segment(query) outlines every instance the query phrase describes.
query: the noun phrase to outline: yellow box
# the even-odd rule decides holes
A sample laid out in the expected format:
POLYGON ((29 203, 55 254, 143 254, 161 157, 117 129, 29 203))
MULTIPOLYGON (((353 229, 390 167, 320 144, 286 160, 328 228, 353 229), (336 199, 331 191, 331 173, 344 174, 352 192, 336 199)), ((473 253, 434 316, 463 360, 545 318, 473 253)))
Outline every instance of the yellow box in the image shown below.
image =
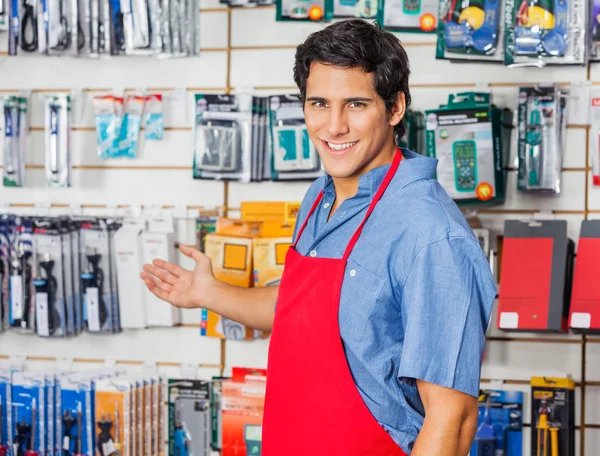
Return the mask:
MULTIPOLYGON (((246 288, 252 287, 253 258, 253 247, 251 238, 222 236, 215 234, 207 234, 205 244, 205 253, 211 260, 215 277, 222 282, 246 288)), ((203 310, 201 322, 201 335, 211 337, 234 340, 252 340, 254 336, 253 330, 233 321, 226 319, 211 311, 203 310)))
POLYGON ((258 238, 253 240, 254 285, 258 287, 278 285, 282 274, 286 255, 292 241, 292 237, 280 237, 276 238, 258 238))
POLYGON ((283 222, 263 222, 261 228, 259 237, 264 238, 274 238, 287 237, 291 238, 293 237, 295 221, 282 223, 283 222))
POLYGON ((244 221, 239 219, 225 218, 218 218, 215 229, 215 234, 223 236, 242 237, 251 238, 261 236, 262 225, 262 221, 244 221))
POLYGON ((299 202, 241 202, 241 220, 252 221, 281 222, 291 222, 296 220, 301 203, 299 202))

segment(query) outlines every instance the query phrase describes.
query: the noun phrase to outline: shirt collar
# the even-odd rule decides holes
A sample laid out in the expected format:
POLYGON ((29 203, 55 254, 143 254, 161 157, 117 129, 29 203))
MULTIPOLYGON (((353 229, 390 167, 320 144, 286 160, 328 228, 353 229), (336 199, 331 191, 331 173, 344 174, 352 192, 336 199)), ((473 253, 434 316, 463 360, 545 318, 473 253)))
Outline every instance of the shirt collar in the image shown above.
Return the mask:
MULTIPOLYGON (((394 178, 395 184, 403 187, 416 180, 425 179, 433 179, 435 176, 438 160, 434 158, 424 156, 416 153, 408 149, 401 149, 403 156, 402 160, 394 178)), ((359 184, 357 196, 369 195, 373 197, 383 181, 387 172, 392 165, 388 164, 373 169, 359 177, 359 184)), ((332 177, 326 173, 323 185, 323 192, 335 195, 335 190, 332 177)))

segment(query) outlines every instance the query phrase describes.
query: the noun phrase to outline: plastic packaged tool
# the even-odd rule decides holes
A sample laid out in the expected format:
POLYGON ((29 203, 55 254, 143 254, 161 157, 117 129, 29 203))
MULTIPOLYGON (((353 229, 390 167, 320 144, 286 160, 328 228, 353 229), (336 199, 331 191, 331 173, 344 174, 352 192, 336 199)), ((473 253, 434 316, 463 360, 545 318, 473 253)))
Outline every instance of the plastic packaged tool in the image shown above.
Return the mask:
POLYGON ((74 56, 78 54, 79 50, 78 48, 81 43, 81 37, 79 24, 78 5, 78 0, 45 0, 48 15, 47 24, 48 32, 47 51, 48 55, 67 55, 74 56))
POLYGON ((7 30, 8 26, 8 0, 0 0, 0 31, 4 31, 7 30))
POLYGON ((38 17, 40 16, 38 11, 39 5, 38 1, 34 0, 22 0, 20 7, 20 34, 20 51, 29 52, 36 52, 39 46, 38 29, 38 17))
POLYGON ((19 46, 20 30, 19 0, 7 0, 9 7, 8 16, 9 14, 8 41, 8 54, 12 56, 17 55, 19 46))
POLYGON ((272 152, 271 159, 271 180, 291 180, 306 179, 313 180, 322 174, 322 168, 320 158, 314 145, 308 134, 304 119, 302 104, 296 96, 286 95, 277 95, 269 97, 269 108, 272 152))
POLYGON ((71 124, 71 101, 69 95, 57 95, 46 98, 45 102, 45 128, 46 160, 45 167, 47 184, 51 187, 70 187, 71 183, 71 142, 70 138, 71 124))
POLYGON ((492 0, 470 1, 461 3, 451 0, 441 0, 439 7, 439 21, 437 37, 436 58, 440 59, 463 60, 492 61, 503 62, 503 51, 503 3, 499 0, 492 0))
MULTIPOLYGON (((333 0, 281 0, 276 0, 276 21, 330 21, 333 17, 333 0)), ((371 8, 374 14, 377 7, 371 8)), ((359 0, 356 2, 364 3, 364 0, 359 0)))
POLYGON ((0 330, 7 329, 8 325, 9 304, 10 266, 10 251, 12 226, 14 223, 12 216, 0 214, 0 318, 0 330))
POLYGON ((508 150, 510 131, 508 127, 512 122, 510 110, 500 108, 492 104, 489 93, 469 92, 449 95, 448 104, 442 105, 437 109, 425 111, 427 155, 439 159, 436 175, 439 182, 456 202, 463 205, 485 205, 501 203, 505 199, 506 176, 505 167, 509 155, 508 150))
POLYGON ((438 2, 434 0, 379 0, 378 21, 383 24, 384 28, 389 30, 422 33, 433 33, 436 31, 438 19, 438 2))
POLYGON ((164 139, 164 126, 163 103, 162 94, 151 94, 146 96, 145 107, 145 139, 150 140, 160 140, 164 139))
POLYGON ((2 143, 0 146, 4 151, 3 166, 3 185, 10 187, 23 187, 25 184, 25 167, 28 129, 27 120, 27 98, 14 96, 10 96, 3 99, 0 98, 0 139, 2 143))
POLYGON ((140 132, 146 97, 142 95, 134 94, 127 94, 125 97, 123 119, 120 130, 118 154, 115 156, 130 158, 135 158, 137 155, 140 132))
POLYGON ((373 19, 377 17, 378 9, 378 3, 383 3, 383 0, 333 0, 333 17, 338 18, 353 18, 358 17, 366 19, 373 19))
POLYGON ((13 456, 37 456, 45 453, 47 430, 47 405, 45 383, 45 377, 44 373, 24 372, 15 372, 12 379, 12 395, 11 400, 13 427, 13 456))
POLYGON ((9 295, 10 299, 9 318, 11 328, 16 329, 21 332, 33 332, 35 328, 35 295, 33 271, 34 267, 33 236, 33 221, 25 218, 17 217, 15 221, 13 242, 9 251, 10 259, 10 268, 9 295))
POLYGON ((96 445, 94 427, 94 409, 95 381, 83 374, 71 374, 59 378, 57 382, 59 389, 59 394, 57 412, 59 433, 61 446, 61 455, 66 456, 82 456, 95 454, 96 445))
POLYGON ((7 451, 12 448, 12 432, 9 431, 12 429, 12 390, 11 386, 13 373, 11 368, 0 368, 0 456, 6 456, 10 453, 7 451))
POLYGON ((591 101, 590 116, 591 120, 590 137, 589 143, 592 171, 592 181, 594 186, 600 186, 600 93, 596 92, 592 96, 591 101))
POLYGON ((35 289, 35 308, 36 330, 38 335, 44 337, 63 337, 67 335, 67 313, 64 285, 62 238, 60 226, 57 220, 39 218, 34 221, 34 246, 33 271, 34 277, 33 282, 35 289))
POLYGON ((114 157, 118 152, 118 141, 120 136, 121 124, 121 116, 117 114, 117 109, 116 105, 117 101, 113 95, 104 95, 93 97, 93 103, 95 119, 97 142, 97 150, 98 156, 102 159, 106 159, 110 157, 114 157))
POLYGON ((223 180, 235 180, 243 182, 251 182, 253 101, 253 97, 247 94, 227 95, 212 95, 196 94, 195 146, 193 170, 193 178, 198 179, 223 180))
POLYGON ((566 145, 566 107, 567 89, 558 86, 554 87, 524 87, 519 89, 518 108, 518 136, 517 141, 518 163, 518 190, 523 191, 535 191, 560 193, 561 187, 562 164, 566 145))
POLYGON ((589 57, 588 3, 584 0, 524 0, 520 2, 506 2, 505 7, 505 54, 504 63, 510 66, 543 66, 547 64, 570 65, 585 65, 589 57))
POLYGON ((590 61, 596 61, 600 60, 600 0, 592 0, 591 9, 592 10, 591 14, 590 23, 591 21, 590 36, 591 45, 590 54, 590 61))

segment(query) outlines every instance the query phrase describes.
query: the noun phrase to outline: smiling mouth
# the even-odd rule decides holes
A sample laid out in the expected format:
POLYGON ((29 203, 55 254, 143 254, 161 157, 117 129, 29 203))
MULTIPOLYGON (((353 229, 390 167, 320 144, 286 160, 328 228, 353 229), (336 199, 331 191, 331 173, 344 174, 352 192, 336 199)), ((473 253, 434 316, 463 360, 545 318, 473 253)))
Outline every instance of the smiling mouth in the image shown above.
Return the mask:
POLYGON ((346 152, 358 143, 358 141, 343 143, 334 143, 326 141, 322 142, 327 146, 331 153, 338 154, 346 152))

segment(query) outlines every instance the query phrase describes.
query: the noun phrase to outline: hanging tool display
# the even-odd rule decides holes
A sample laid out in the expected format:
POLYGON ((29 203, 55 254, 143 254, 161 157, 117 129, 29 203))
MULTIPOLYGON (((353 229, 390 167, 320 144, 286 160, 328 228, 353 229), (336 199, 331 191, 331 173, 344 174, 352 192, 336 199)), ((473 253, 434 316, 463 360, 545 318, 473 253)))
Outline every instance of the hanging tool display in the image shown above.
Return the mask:
POLYGON ((71 143, 70 139, 71 129, 71 100, 69 95, 56 95, 46 98, 46 105, 45 127, 46 159, 45 167, 47 184, 51 187, 71 187, 71 143))
POLYGON ((99 429, 99 433, 97 439, 97 449, 100 456, 110 456, 116 454, 117 451, 115 446, 115 442, 112 435, 113 422, 111 419, 110 415, 104 416, 103 414, 101 418, 97 423, 99 429))
POLYGON ((83 434, 82 417, 82 410, 81 403, 78 403, 76 412, 74 413, 70 410, 65 410, 62 419, 62 456, 83 456, 82 449, 83 434))
POLYGON ((4 150, 3 169, 3 185, 10 187, 21 187, 25 185, 25 168, 28 128, 27 115, 28 101, 26 97, 13 96, 9 96, 4 98, 0 98, 0 139, 2 142, 4 150))
POLYGON ((0 456, 6 456, 8 452, 8 448, 5 444, 6 440, 5 439, 4 417, 3 402, 2 395, 0 395, 0 456))
POLYGON ((102 256, 94 247, 87 247, 85 254, 85 266, 81 276, 82 288, 84 295, 84 319, 87 323, 88 330, 93 332, 102 330, 107 322, 108 317, 108 313, 104 297, 104 272, 100 265, 102 256))
POLYGON ((9 290, 10 294, 10 304, 9 315, 11 327, 19 329, 23 331, 29 332, 33 330, 34 314, 34 303, 32 268, 33 249, 32 236, 32 228, 31 221, 26 219, 17 218, 15 226, 15 237, 11 251, 11 269, 10 286, 9 290))

